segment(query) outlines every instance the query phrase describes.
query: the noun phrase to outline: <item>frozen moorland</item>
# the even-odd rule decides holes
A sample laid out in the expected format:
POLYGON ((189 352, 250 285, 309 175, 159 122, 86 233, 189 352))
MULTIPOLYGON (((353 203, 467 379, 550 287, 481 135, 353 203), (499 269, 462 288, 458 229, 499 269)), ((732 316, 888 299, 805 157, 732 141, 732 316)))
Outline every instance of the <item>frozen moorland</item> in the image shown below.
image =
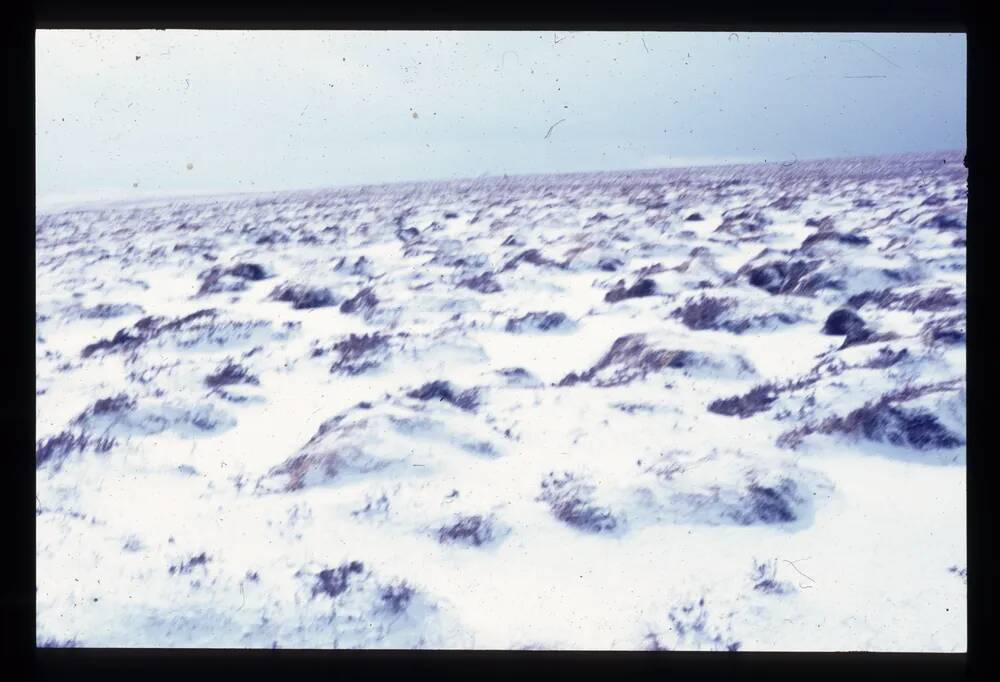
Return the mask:
POLYGON ((965 468, 966 172, 959 153, 765 165, 503 178, 79 207, 37 217, 37 641, 40 646, 187 647, 965 651, 965 468))

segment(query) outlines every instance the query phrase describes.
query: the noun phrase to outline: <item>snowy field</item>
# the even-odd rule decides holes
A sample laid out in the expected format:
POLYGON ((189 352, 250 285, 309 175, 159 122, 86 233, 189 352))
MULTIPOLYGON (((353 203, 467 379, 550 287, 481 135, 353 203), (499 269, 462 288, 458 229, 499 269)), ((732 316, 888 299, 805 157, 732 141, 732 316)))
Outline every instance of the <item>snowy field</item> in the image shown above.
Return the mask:
POLYGON ((95 205, 37 215, 37 641, 40 646, 183 647, 965 651, 966 646, 965 469, 966 171, 958 153, 817 162, 511 178, 95 205))

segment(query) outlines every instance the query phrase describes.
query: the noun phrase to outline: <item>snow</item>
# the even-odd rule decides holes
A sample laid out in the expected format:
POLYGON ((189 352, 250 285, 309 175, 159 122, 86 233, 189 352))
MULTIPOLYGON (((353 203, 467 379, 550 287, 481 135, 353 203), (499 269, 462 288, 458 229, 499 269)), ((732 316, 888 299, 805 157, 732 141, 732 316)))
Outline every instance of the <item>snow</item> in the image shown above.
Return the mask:
POLYGON ((464 648, 965 651, 965 309, 964 229, 921 226, 940 211, 965 215, 965 173, 959 154, 797 163, 795 167, 747 166, 500 179, 80 206, 37 216, 37 640, 40 645, 110 647, 464 648), (906 306, 869 301, 856 310, 874 337, 843 349, 845 338, 821 333, 827 316, 860 292, 908 295, 906 306), (747 265, 811 260, 826 279, 773 294, 751 283, 747 265), (241 263, 261 264, 265 279, 227 275, 237 290, 199 295, 200 273, 241 263), (330 289, 334 304, 299 309, 270 295, 283 283, 330 289), (829 215, 837 232, 866 236, 868 244, 802 240, 825 229, 805 222, 829 215), (559 325, 527 325, 508 331, 507 322, 531 313, 562 313, 559 325), (646 278, 656 285, 644 295, 609 302, 606 293, 646 278), (745 398, 733 415, 715 406, 766 384, 773 398, 745 398), (771 222, 718 229, 745 206, 771 222), (339 305, 369 287, 375 307, 352 312, 339 305), (721 313, 681 314, 705 297, 718 300, 721 313), (458 284, 489 272, 499 291, 458 284), (545 260, 504 266, 532 247, 545 260), (928 297, 947 286, 959 304, 928 297), (935 178, 934 188, 915 189, 914 177, 935 178), (946 197, 945 205, 922 205, 930 192, 946 197))

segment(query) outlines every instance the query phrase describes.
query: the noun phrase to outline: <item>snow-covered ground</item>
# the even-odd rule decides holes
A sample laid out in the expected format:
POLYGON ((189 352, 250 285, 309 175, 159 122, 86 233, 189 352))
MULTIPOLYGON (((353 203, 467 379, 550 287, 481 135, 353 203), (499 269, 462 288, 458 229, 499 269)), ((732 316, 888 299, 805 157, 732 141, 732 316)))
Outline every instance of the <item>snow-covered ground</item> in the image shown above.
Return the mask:
POLYGON ((964 651, 966 646, 965 523, 965 167, 952 153, 773 165, 505 178, 85 207, 37 216, 37 642, 47 646, 134 647, 295 647, 964 651))

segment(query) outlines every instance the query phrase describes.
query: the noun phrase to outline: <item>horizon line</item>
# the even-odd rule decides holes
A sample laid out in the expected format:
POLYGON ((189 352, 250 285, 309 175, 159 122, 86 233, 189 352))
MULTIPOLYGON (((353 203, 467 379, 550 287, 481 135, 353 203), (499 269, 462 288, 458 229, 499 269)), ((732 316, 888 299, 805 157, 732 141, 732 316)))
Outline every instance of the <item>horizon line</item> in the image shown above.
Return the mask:
POLYGON ((96 208, 102 205, 123 208, 131 206, 140 207, 161 202, 202 203, 212 200, 250 199, 256 197, 291 196, 335 191, 376 189, 415 185, 431 185, 546 177, 564 177, 606 174, 624 174, 653 173, 665 171, 730 169, 766 166, 789 168, 798 164, 809 164, 828 161, 845 161, 886 158, 965 154, 967 149, 941 149, 928 151, 894 152, 890 153, 817 157, 778 161, 724 161, 720 163, 701 163, 672 166, 637 167, 605 170, 556 171, 539 171, 519 173, 487 174, 454 178, 440 178, 325 185, 288 189, 231 190, 227 189, 151 192, 143 196, 79 199, 57 199, 74 195, 70 193, 35 194, 35 216, 96 208))

